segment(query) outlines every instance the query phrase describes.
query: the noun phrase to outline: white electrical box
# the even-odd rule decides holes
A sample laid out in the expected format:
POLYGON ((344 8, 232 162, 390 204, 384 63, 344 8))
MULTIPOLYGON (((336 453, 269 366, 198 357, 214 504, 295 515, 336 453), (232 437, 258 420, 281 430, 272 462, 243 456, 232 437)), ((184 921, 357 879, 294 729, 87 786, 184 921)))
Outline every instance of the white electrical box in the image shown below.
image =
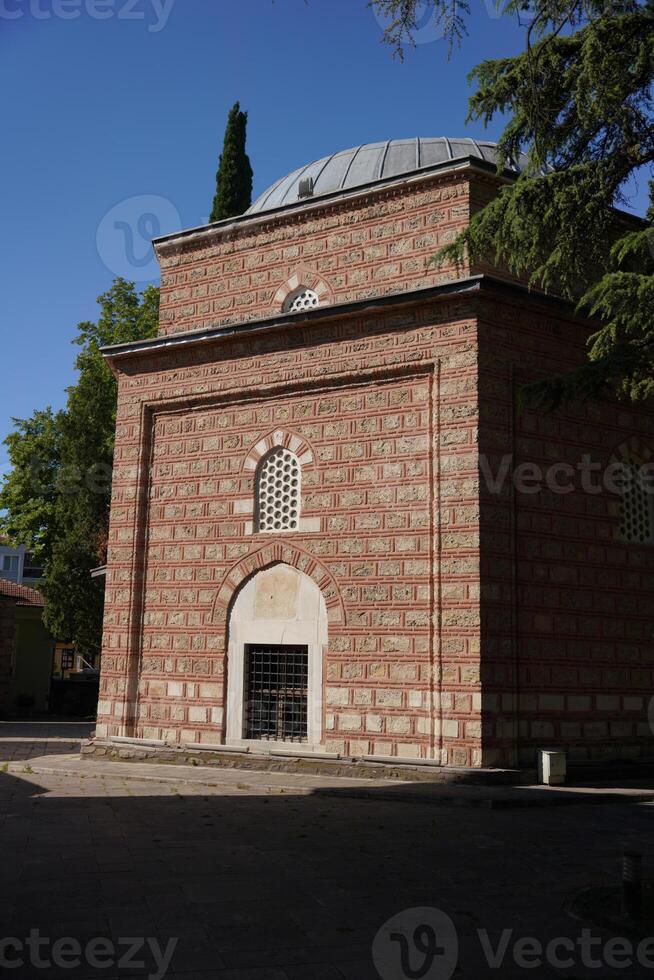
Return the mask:
POLYGON ((565 783, 566 775, 566 756, 563 751, 538 749, 538 774, 539 782, 545 785, 560 785, 565 783))

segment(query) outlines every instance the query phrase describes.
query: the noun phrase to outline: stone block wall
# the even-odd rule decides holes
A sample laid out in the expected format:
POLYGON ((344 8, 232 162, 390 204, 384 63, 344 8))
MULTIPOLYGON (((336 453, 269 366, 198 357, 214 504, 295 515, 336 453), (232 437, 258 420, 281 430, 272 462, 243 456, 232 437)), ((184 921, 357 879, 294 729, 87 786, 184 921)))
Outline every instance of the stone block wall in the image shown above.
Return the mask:
POLYGON ((536 417, 517 409, 517 391, 523 380, 583 363, 587 329, 564 309, 518 289, 487 285, 468 292, 419 295, 416 290, 486 270, 430 266, 433 251, 453 237, 498 184, 463 168, 409 181, 197 233, 157 245, 162 268, 161 329, 164 335, 272 317, 299 282, 316 289, 327 311, 213 338, 185 338, 183 345, 112 356, 119 389, 98 735, 138 735, 174 744, 225 740, 227 650, 230 606, 247 577, 276 562, 286 562, 312 577, 325 596, 330 632, 323 677, 323 746, 346 755, 417 756, 456 766, 533 765, 535 748, 562 745, 578 760, 651 753, 647 709, 652 683, 652 549, 619 541, 615 496, 548 487, 515 491, 515 468, 525 462, 556 481, 558 463, 576 468, 585 455, 602 467, 624 442, 636 438, 652 449, 652 416, 615 405, 536 417), (302 518, 298 531, 266 534, 254 532, 255 462, 275 441, 302 448, 302 518), (404 292, 400 302, 362 311, 332 304, 404 292))
POLYGON ((487 305, 480 318, 480 450, 490 476, 481 480, 482 671, 485 763, 533 764, 535 748, 565 746, 572 762, 652 755, 653 736, 648 719, 648 704, 654 690, 654 547, 620 540, 618 498, 605 481, 608 466, 625 443, 654 447, 654 414, 619 403, 570 407, 547 415, 518 410, 519 385, 547 373, 553 374, 584 363, 586 328, 551 307, 529 309, 519 295, 511 302, 487 305))
POLYGON ((156 246, 161 268, 160 333, 170 334, 211 325, 249 320, 282 313, 283 297, 299 284, 309 285, 321 294, 321 305, 352 300, 430 286, 466 275, 466 268, 440 267, 430 263, 431 256, 467 224, 469 179, 464 170, 427 176, 407 186, 378 188, 358 193, 345 201, 317 202, 290 213, 257 216, 246 222, 205 230, 192 236, 156 246))
POLYGON ((401 312, 344 317, 277 331, 274 336, 218 339, 199 346, 117 359, 119 403, 107 585, 99 734, 136 734, 173 742, 222 740, 225 726, 225 655, 230 603, 240 584, 258 568, 283 560, 312 576, 325 594, 329 618, 329 648, 324 667, 324 747, 350 755, 378 754, 439 759, 454 766, 481 764, 481 698, 479 682, 479 578, 477 450, 476 325, 469 299, 421 304, 401 312), (276 429, 310 447, 311 462, 302 468, 304 530, 279 534, 252 533, 253 470, 247 465, 254 446, 276 429))

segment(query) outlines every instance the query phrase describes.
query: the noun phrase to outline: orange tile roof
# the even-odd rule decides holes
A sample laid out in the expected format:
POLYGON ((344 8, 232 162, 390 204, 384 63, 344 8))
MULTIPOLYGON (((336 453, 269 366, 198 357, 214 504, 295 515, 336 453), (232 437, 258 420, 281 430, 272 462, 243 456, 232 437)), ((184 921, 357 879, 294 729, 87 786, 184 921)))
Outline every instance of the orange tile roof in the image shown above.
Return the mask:
POLYGON ((44 603, 43 596, 37 590, 27 586, 20 585, 16 583, 0 577, 0 598, 16 599, 16 605, 27 606, 43 607, 44 603))

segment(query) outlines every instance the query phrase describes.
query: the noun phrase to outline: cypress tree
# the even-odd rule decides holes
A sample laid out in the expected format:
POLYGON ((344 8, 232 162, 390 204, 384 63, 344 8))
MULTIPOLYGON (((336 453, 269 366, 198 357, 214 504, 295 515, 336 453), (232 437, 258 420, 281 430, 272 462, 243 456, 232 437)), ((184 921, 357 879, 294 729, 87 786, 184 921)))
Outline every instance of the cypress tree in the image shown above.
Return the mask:
POLYGON ((214 198, 210 221, 215 222, 242 214, 247 210, 251 203, 253 173, 246 150, 247 113, 240 110, 240 105, 237 101, 229 113, 225 132, 223 148, 216 177, 216 193, 214 198))

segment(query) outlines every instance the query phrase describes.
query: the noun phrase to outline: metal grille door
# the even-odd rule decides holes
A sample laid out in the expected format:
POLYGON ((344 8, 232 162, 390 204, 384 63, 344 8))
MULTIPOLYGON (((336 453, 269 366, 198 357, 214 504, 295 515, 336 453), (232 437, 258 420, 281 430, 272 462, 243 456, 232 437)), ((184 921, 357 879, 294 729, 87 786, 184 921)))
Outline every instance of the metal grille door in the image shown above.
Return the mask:
POLYGON ((296 645, 262 645, 246 644, 245 652, 245 737, 255 739, 305 741, 307 736, 308 647, 296 645))

